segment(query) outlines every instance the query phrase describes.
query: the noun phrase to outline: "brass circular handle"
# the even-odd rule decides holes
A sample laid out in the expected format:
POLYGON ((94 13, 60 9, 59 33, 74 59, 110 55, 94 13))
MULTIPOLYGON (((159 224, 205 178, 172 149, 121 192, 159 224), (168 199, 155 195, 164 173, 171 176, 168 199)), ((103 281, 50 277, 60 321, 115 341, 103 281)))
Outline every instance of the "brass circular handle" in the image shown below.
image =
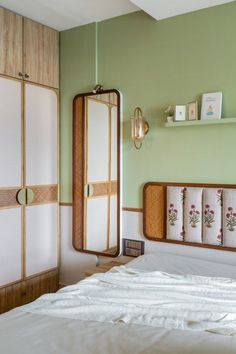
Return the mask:
POLYGON ((32 203, 34 199, 34 191, 33 193, 32 189, 28 188, 26 188, 26 201, 27 205, 32 204, 32 203))
POLYGON ((19 190, 16 197, 17 201, 19 204, 24 206, 29 205, 33 202, 34 198, 34 192, 29 188, 21 188, 23 189, 19 190))
POLYGON ((20 205, 26 205, 26 188, 22 188, 24 189, 19 190, 16 197, 17 201, 20 205))
POLYGON ((27 74, 24 75, 26 79, 30 78, 29 74, 25 73, 27 74))

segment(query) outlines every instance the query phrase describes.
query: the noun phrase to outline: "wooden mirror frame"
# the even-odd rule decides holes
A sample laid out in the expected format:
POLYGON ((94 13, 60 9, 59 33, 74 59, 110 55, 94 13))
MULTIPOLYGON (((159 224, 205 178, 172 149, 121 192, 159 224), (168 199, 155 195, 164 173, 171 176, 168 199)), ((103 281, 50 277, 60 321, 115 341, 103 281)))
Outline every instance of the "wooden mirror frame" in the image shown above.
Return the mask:
POLYGON ((73 242, 73 246, 75 250, 80 252, 97 255, 97 256, 116 257, 120 254, 120 215, 121 211, 120 192, 120 163, 121 159, 120 154, 120 149, 121 127, 120 129, 121 118, 120 114, 121 110, 120 106, 121 102, 120 92, 116 88, 95 93, 91 92, 79 94, 74 97, 73 104, 73 215, 73 228, 72 230, 73 234, 72 238, 73 242), (85 152, 85 138, 84 134, 86 121, 84 118, 85 106, 85 98, 89 96, 95 96, 99 94, 108 94, 110 93, 116 93, 117 97, 117 251, 113 254, 104 252, 100 252, 84 249, 84 182, 85 160, 84 156, 85 152))

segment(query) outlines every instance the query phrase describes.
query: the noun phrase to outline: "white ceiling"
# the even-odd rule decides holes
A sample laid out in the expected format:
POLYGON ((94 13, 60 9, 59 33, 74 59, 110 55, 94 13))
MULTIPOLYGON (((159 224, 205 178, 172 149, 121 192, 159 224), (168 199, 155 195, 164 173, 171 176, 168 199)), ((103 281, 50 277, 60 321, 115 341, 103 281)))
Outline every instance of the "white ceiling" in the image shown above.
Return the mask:
POLYGON ((69 28, 107 19, 140 10, 128 0, 0 0, 0 5, 19 14, 61 31, 69 28))
POLYGON ((129 0, 133 3, 139 7, 157 20, 159 20, 190 12, 222 4, 226 3, 233 2, 232 0, 129 0))
POLYGON ((233 1, 231 0, 0 0, 0 5, 15 12, 49 26, 58 30, 63 30, 82 25, 122 15, 142 9, 143 10, 153 17, 158 20, 197 10, 233 1))

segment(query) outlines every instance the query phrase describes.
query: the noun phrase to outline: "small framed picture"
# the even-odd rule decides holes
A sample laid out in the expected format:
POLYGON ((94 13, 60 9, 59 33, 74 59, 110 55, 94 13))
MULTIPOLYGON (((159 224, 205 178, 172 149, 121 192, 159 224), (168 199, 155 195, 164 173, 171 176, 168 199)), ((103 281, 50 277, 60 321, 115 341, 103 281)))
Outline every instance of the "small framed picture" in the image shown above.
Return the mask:
POLYGON ((174 116, 174 120, 177 121, 182 121, 186 120, 186 106, 184 105, 176 105, 175 108, 174 113, 175 111, 174 116))
POLYGON ((209 119, 219 119, 221 118, 222 106, 222 92, 216 92, 214 93, 207 93, 202 95, 202 99, 201 118, 202 120, 209 119))
POLYGON ((194 102, 192 102, 187 105, 187 119, 190 121, 194 120, 198 120, 198 102, 196 101, 194 102))

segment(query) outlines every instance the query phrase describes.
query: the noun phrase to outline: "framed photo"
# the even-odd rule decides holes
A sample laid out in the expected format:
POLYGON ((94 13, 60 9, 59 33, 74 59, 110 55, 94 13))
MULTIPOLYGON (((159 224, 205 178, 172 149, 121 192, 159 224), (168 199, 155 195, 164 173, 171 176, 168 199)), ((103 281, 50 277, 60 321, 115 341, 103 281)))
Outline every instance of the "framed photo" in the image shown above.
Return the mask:
POLYGON ((198 120, 198 102, 196 101, 194 102, 192 102, 187 105, 187 119, 190 121, 194 120, 198 120))
POLYGON ((175 106, 174 115, 174 120, 177 121, 185 121, 186 119, 186 106, 184 105, 177 105, 175 106))
POLYGON ((202 101, 201 116, 201 120, 210 119, 219 119, 221 118, 222 110, 222 92, 217 92, 215 93, 207 93, 202 95, 202 101))

